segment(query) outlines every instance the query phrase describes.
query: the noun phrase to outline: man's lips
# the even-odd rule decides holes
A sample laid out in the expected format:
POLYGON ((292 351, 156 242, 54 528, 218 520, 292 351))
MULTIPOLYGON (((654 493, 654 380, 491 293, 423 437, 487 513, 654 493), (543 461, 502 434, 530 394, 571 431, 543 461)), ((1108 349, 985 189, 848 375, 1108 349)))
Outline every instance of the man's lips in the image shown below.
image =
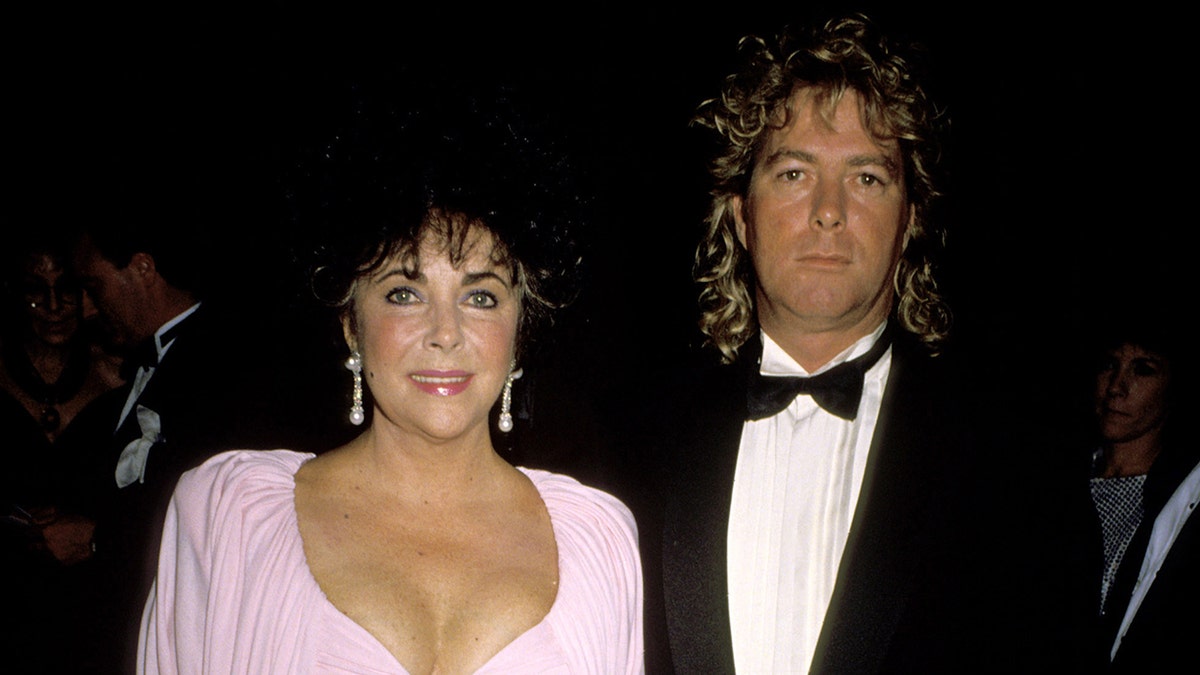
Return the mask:
POLYGON ((849 257, 832 254, 809 254, 797 257, 796 262, 802 265, 815 267, 834 268, 846 267, 851 263, 849 257))
POLYGON ((461 371, 422 371, 409 374, 410 378, 419 389, 432 395, 441 396, 452 396, 460 393, 468 387, 474 375, 461 371))

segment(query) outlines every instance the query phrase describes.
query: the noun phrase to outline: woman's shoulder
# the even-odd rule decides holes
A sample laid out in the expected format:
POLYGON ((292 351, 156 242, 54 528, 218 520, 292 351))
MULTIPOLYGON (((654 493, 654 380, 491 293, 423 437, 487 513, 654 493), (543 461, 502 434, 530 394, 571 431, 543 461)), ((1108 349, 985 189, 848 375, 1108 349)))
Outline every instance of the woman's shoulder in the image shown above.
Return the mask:
POLYGON ((636 525, 631 511, 621 500, 602 490, 585 485, 570 476, 536 469, 520 468, 537 489, 558 529, 559 525, 572 530, 580 527, 590 529, 601 528, 609 534, 636 539, 636 525))
POLYGON ((290 500, 294 489, 294 476, 297 470, 314 455, 286 450, 233 450, 214 455, 198 466, 184 473, 176 489, 176 501, 182 504, 204 503, 211 507, 222 504, 269 501, 273 498, 290 500))

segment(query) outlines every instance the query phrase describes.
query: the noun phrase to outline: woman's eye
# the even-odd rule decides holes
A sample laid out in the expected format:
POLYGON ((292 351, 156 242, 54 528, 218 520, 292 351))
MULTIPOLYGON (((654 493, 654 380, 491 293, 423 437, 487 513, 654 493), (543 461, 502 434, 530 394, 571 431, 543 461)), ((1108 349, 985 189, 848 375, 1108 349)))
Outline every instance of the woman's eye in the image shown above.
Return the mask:
POLYGON ((474 291, 468 295, 467 301, 470 306, 478 308, 491 308, 497 306, 498 302, 496 296, 489 292, 485 291, 474 291))
POLYGON ((411 304, 418 301, 419 299, 414 290, 410 288, 405 287, 394 289, 388 293, 386 297, 389 302, 402 305, 411 304))
POLYGON ((1101 360, 1096 367, 1096 372, 1099 374, 1104 374, 1113 372, 1119 369, 1120 365, 1117 359, 1109 357, 1101 360))
POLYGON ((1137 361, 1134 366, 1134 373, 1140 376, 1144 377, 1157 376, 1159 369, 1155 364, 1142 361, 1137 361))

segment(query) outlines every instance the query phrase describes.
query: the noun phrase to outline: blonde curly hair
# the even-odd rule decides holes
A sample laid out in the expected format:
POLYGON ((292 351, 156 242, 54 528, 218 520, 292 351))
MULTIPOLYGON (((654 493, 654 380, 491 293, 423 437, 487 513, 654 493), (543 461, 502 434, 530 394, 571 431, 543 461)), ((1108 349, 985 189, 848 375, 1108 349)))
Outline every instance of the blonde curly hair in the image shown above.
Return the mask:
POLYGON ((726 79, 720 96, 701 103, 692 123, 716 131, 721 146, 709 169, 715 183, 705 235, 696 252, 695 279, 702 284, 700 328, 728 363, 759 328, 754 313, 755 276, 748 255, 738 241, 731 198, 746 195, 755 161, 769 131, 787 126, 787 102, 798 88, 812 88, 826 105, 835 106, 847 91, 855 91, 863 102, 864 125, 882 140, 895 140, 903 155, 906 196, 914 215, 904 237, 908 241, 894 275, 895 316, 903 328, 919 337, 935 355, 948 335, 952 316, 933 275, 933 258, 945 243, 945 231, 930 224, 930 207, 939 195, 932 176, 940 154, 937 138, 944 119, 916 80, 912 58, 920 51, 917 46, 891 43, 866 16, 857 14, 831 20, 816 30, 785 31, 772 42, 756 36, 742 37, 738 49, 743 65, 726 79))

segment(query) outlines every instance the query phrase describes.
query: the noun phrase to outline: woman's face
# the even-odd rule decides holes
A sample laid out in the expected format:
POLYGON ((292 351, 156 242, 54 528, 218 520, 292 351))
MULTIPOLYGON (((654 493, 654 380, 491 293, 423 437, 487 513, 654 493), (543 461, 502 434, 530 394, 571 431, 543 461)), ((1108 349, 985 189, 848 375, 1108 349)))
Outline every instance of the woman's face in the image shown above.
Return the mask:
POLYGON ((79 328, 81 293, 79 286, 67 274, 61 261, 47 253, 38 253, 28 257, 22 278, 22 297, 33 337, 49 345, 60 346, 69 342, 79 328))
POLYGON ((1125 442, 1135 440, 1161 428, 1167 413, 1167 393, 1171 376, 1169 364, 1163 356, 1131 344, 1124 344, 1106 355, 1096 376, 1095 389, 1095 408, 1102 439, 1108 442, 1125 442))
POLYGON ((493 237, 488 231, 474 227, 467 236, 466 254, 458 266, 453 266, 442 242, 427 235, 418 250, 419 271, 393 257, 378 272, 357 282, 353 296, 353 321, 343 322, 348 344, 362 354, 364 376, 375 402, 375 425, 388 424, 435 439, 456 438, 473 429, 487 431, 488 415, 512 367, 521 304, 508 268, 492 261, 493 237))

